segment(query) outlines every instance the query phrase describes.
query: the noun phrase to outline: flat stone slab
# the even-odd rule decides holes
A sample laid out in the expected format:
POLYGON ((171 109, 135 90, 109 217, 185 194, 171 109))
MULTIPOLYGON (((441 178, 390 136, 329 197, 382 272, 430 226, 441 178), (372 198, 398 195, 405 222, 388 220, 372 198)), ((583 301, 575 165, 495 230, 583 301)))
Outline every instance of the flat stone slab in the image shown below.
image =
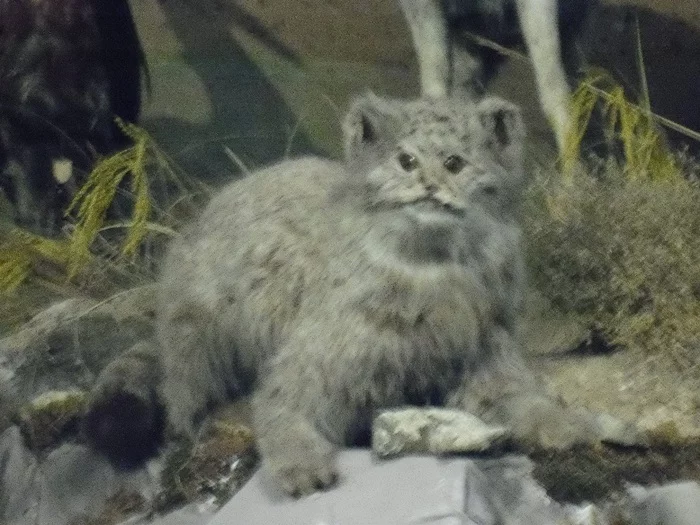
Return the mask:
POLYGON ((700 485, 696 482, 680 482, 657 487, 649 488, 635 486, 628 488, 629 504, 629 515, 632 523, 639 525, 697 525, 700 521, 700 485))
POLYGON ((582 509, 575 507, 565 507, 552 500, 531 476, 532 464, 525 456, 511 456, 490 460, 474 460, 456 457, 410 456, 387 460, 378 459, 371 451, 355 449, 340 452, 338 458, 340 481, 333 489, 296 500, 284 494, 263 471, 258 471, 246 486, 218 511, 208 525, 229 525, 234 522, 249 525, 469 525, 596 525, 605 523, 573 519, 582 509))
POLYGON ((449 525, 471 525, 472 521, 464 521, 465 485, 468 459, 461 458, 441 459, 425 456, 406 457, 394 460, 378 460, 368 450, 345 450, 338 455, 340 477, 339 484, 333 489, 297 500, 285 495, 263 471, 258 471, 242 490, 220 509, 209 525, 229 525, 234 522, 249 525, 291 524, 300 525, 407 525, 411 523, 449 525))

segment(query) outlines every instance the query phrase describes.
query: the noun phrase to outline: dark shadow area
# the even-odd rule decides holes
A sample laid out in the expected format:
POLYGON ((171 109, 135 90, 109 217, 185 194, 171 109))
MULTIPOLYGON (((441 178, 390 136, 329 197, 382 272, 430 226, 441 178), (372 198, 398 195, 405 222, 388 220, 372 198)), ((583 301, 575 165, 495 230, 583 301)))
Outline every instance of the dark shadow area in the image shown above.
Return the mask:
MULTIPOLYGON (((592 21, 586 44, 588 60, 591 64, 605 68, 623 85, 633 100, 640 100, 640 76, 636 58, 638 47, 636 28, 638 19, 644 64, 652 110, 660 115, 695 131, 700 131, 700 32, 692 26, 681 21, 643 8, 614 6, 603 6, 595 15, 592 21)), ((680 147, 687 145, 694 154, 700 153, 700 143, 680 133, 665 128, 673 144, 680 147)))
MULTIPOLYGON (((199 125, 167 118, 147 119, 144 124, 181 167, 205 181, 215 183, 241 172, 224 149, 228 148, 250 169, 282 158, 287 151, 293 154, 314 152, 311 143, 301 130, 292 131, 297 125, 297 119, 265 75, 230 35, 231 25, 239 22, 254 36, 258 38, 282 59, 297 61, 297 57, 252 17, 236 7, 222 2, 198 2, 191 0, 168 0, 162 4, 170 26, 183 48, 182 59, 194 72, 205 87, 213 114, 208 125, 199 125), (289 138, 293 133, 293 143, 289 146, 289 138)), ((167 66, 161 74, 167 74, 167 66)))
POLYGON ((242 28, 252 36, 258 39, 268 48, 281 57, 298 65, 300 64, 300 57, 291 49, 280 40, 269 27, 267 27, 254 16, 247 12, 239 6, 223 0, 213 0, 205 6, 199 4, 195 4, 197 9, 209 11, 230 20, 242 28))

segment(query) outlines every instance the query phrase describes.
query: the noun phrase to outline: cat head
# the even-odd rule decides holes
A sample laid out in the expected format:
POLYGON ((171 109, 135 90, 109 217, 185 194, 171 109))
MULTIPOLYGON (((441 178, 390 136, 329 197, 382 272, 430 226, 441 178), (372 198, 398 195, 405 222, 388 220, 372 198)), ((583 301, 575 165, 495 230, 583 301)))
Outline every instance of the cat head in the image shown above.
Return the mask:
POLYGON ((517 106, 499 98, 489 97, 476 101, 461 98, 427 99, 406 102, 381 98, 369 93, 355 100, 344 121, 345 152, 350 171, 359 178, 366 207, 371 210, 405 210, 410 213, 427 216, 460 216, 469 208, 479 206, 495 214, 510 213, 519 201, 523 176, 523 146, 525 135, 521 114, 517 106))

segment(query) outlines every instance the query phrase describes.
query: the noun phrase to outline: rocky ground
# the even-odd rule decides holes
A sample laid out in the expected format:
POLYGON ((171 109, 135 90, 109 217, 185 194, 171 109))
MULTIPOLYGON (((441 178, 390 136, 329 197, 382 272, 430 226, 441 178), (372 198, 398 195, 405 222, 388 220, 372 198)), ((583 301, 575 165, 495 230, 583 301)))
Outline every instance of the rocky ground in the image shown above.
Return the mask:
MULTIPOLYGON (((161 455, 137 471, 118 471, 84 442, 80 427, 89 389, 101 367, 152 331, 153 285, 121 293, 110 300, 70 299, 47 309, 16 333, 0 339, 0 422, 0 517, 12 525, 79 524, 114 525, 131 515, 140 519, 189 520, 219 517, 218 508, 242 487, 258 464, 245 401, 219 408, 193 445, 170 444, 161 455)), ((507 458, 490 466, 465 460, 454 483, 466 476, 472 489, 449 503, 459 510, 464 498, 485 498, 482 511, 510 523, 525 512, 534 523, 553 524, 584 510, 586 502, 597 502, 600 512, 634 509, 627 483, 652 485, 687 480, 700 480, 700 446, 697 411, 681 401, 698 393, 659 375, 657 388, 641 393, 652 378, 648 365, 631 366, 629 353, 586 357, 569 352, 585 343, 586 331, 568 319, 547 314, 540 298, 533 295, 533 313, 527 338, 530 356, 538 362, 550 361, 544 369, 554 389, 573 403, 644 424, 638 446, 582 447, 569 452, 535 451, 530 462, 522 458, 515 468, 507 458), (516 503, 507 499, 515 479, 524 495, 516 503), (589 376, 580 375, 581 368, 587 368, 589 376)), ((508 452, 507 429, 482 427, 461 414, 410 410, 380 415, 375 425, 374 447, 377 455, 394 457, 409 453, 476 453, 482 457, 501 457, 508 452)), ((354 459, 344 467, 355 480, 324 501, 294 507, 294 512, 352 509, 374 494, 357 488, 371 486, 373 473, 358 468, 354 459)), ((270 503, 257 488, 232 501, 233 508, 265 508, 270 503)), ((609 440, 629 444, 628 433, 612 423, 609 440)), ((260 515, 285 515, 284 506, 274 505, 260 515)), ((411 490, 432 490, 427 478, 422 478, 411 490)), ((593 521, 593 517, 571 523, 603 525, 614 521, 593 521)), ((407 458, 389 469, 413 469, 407 458)), ((662 525, 686 522, 660 521, 662 525)), ((678 512, 691 512, 685 505, 678 512)))

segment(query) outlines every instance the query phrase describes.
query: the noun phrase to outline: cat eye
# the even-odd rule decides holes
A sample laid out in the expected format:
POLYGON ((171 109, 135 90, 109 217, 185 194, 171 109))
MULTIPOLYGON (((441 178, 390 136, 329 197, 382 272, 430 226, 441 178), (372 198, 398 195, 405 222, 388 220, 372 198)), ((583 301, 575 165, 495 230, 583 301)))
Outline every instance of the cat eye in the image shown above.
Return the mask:
POLYGON ((458 173, 466 165, 466 161, 461 157, 457 155, 450 155, 444 162, 444 167, 449 171, 454 174, 458 173))
POLYGON ((405 171, 409 172, 414 170, 418 165, 418 161, 416 157, 409 153, 403 152, 398 155, 398 161, 400 165, 405 171))

